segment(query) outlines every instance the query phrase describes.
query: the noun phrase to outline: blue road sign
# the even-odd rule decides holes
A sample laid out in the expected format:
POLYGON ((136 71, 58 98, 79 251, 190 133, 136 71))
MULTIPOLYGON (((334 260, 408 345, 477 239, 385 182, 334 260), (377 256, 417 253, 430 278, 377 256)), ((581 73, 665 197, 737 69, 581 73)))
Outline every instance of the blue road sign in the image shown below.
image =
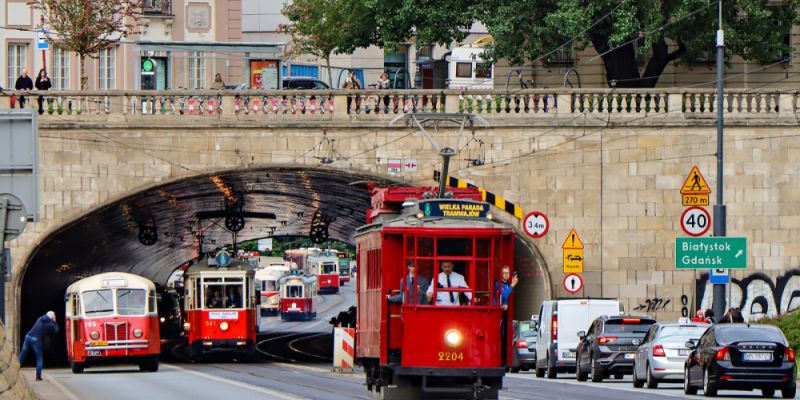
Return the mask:
POLYGON ((711 284, 729 284, 730 280, 729 269, 709 269, 709 280, 711 284))
POLYGON ((216 254, 215 259, 216 262, 218 266, 222 267, 226 267, 229 265, 231 261, 231 257, 228 253, 224 251, 221 251, 216 254))
POLYGON ((48 31, 44 30, 38 30, 36 31, 37 37, 37 50, 49 50, 49 43, 47 39, 47 37, 48 31))

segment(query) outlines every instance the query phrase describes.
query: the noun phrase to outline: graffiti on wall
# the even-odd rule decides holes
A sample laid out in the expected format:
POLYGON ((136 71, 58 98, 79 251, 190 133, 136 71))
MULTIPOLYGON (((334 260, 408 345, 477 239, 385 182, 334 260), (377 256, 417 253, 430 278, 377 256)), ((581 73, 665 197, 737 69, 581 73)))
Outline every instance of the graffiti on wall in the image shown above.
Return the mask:
MULTIPOLYGON (((800 269, 793 269, 775 278, 771 278, 763 273, 753 273, 741 280, 731 279, 731 306, 740 308, 746 320, 756 320, 763 317, 774 317, 800 308, 800 269)), ((696 282, 696 299, 699 299, 699 309, 710 308, 712 297, 712 287, 708 280, 708 273, 700 276, 696 282)))
POLYGON ((632 311, 649 312, 655 312, 659 311, 666 310, 667 306, 671 303, 671 300, 658 297, 653 297, 655 298, 645 299, 643 303, 638 304, 632 311))

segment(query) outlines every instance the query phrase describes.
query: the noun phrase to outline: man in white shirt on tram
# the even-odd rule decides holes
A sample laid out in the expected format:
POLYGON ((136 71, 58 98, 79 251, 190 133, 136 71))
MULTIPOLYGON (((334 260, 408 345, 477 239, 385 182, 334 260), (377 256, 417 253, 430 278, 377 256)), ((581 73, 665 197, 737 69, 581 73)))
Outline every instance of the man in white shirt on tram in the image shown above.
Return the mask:
MULTIPOLYGON (((451 261, 442 261, 440 265, 441 272, 437 276, 437 288, 469 288, 465 280, 464 276, 454 271, 454 263, 451 261)), ((470 302, 472 299, 472 294, 468 292, 449 292, 438 290, 437 295, 436 305, 452 306, 456 306, 460 305, 459 296, 463 293, 470 302)), ((432 303, 434 284, 428 285, 427 296, 429 303, 432 303)))

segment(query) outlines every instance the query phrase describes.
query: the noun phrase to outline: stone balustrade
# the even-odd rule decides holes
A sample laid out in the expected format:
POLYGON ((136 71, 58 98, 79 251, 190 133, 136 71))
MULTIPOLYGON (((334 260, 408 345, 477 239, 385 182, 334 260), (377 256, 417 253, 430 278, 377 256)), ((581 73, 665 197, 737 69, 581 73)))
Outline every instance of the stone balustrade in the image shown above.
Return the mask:
MULTIPOLYGON (((235 91, 231 90, 111 91, 49 91, 42 93, 46 98, 45 114, 76 117, 86 114, 112 114, 148 116, 153 115, 174 115, 204 117, 232 116, 254 119, 274 119, 291 116, 313 119, 377 118, 381 115, 397 115, 407 113, 469 113, 499 118, 568 116, 585 113, 626 116, 646 116, 681 115, 699 117, 715 115, 717 103, 714 89, 564 89, 482 90, 465 91, 451 90, 373 90, 300 90, 296 91, 258 90, 235 91)), ((726 91, 724 98, 725 113, 768 116, 781 115, 794 115, 798 110, 798 92, 733 89, 726 91)), ((0 94, 0 108, 8 107, 21 95, 27 95, 26 106, 37 107, 36 98, 40 92, 5 91, 0 94)))

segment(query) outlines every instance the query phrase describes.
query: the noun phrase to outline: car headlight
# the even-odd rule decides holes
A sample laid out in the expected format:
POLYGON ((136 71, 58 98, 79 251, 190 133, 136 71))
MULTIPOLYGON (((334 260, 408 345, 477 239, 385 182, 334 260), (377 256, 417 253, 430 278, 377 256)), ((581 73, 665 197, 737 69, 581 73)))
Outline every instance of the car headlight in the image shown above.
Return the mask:
POLYGON ((227 331, 229 328, 229 324, 226 322, 221 322, 220 325, 220 329, 223 331, 227 331))
POLYGON ((98 340, 100 335, 99 336, 99 332, 96 331, 92 331, 90 334, 91 339, 94 340, 98 340))
POLYGON ((452 347, 456 347, 460 345, 463 340, 463 336, 458 330, 454 329, 449 329, 445 334, 444 338, 446 343, 452 347))
POLYGON ((138 329, 134 329, 133 333, 134 337, 138 338, 142 337, 143 333, 143 331, 141 329, 137 328, 138 329))

